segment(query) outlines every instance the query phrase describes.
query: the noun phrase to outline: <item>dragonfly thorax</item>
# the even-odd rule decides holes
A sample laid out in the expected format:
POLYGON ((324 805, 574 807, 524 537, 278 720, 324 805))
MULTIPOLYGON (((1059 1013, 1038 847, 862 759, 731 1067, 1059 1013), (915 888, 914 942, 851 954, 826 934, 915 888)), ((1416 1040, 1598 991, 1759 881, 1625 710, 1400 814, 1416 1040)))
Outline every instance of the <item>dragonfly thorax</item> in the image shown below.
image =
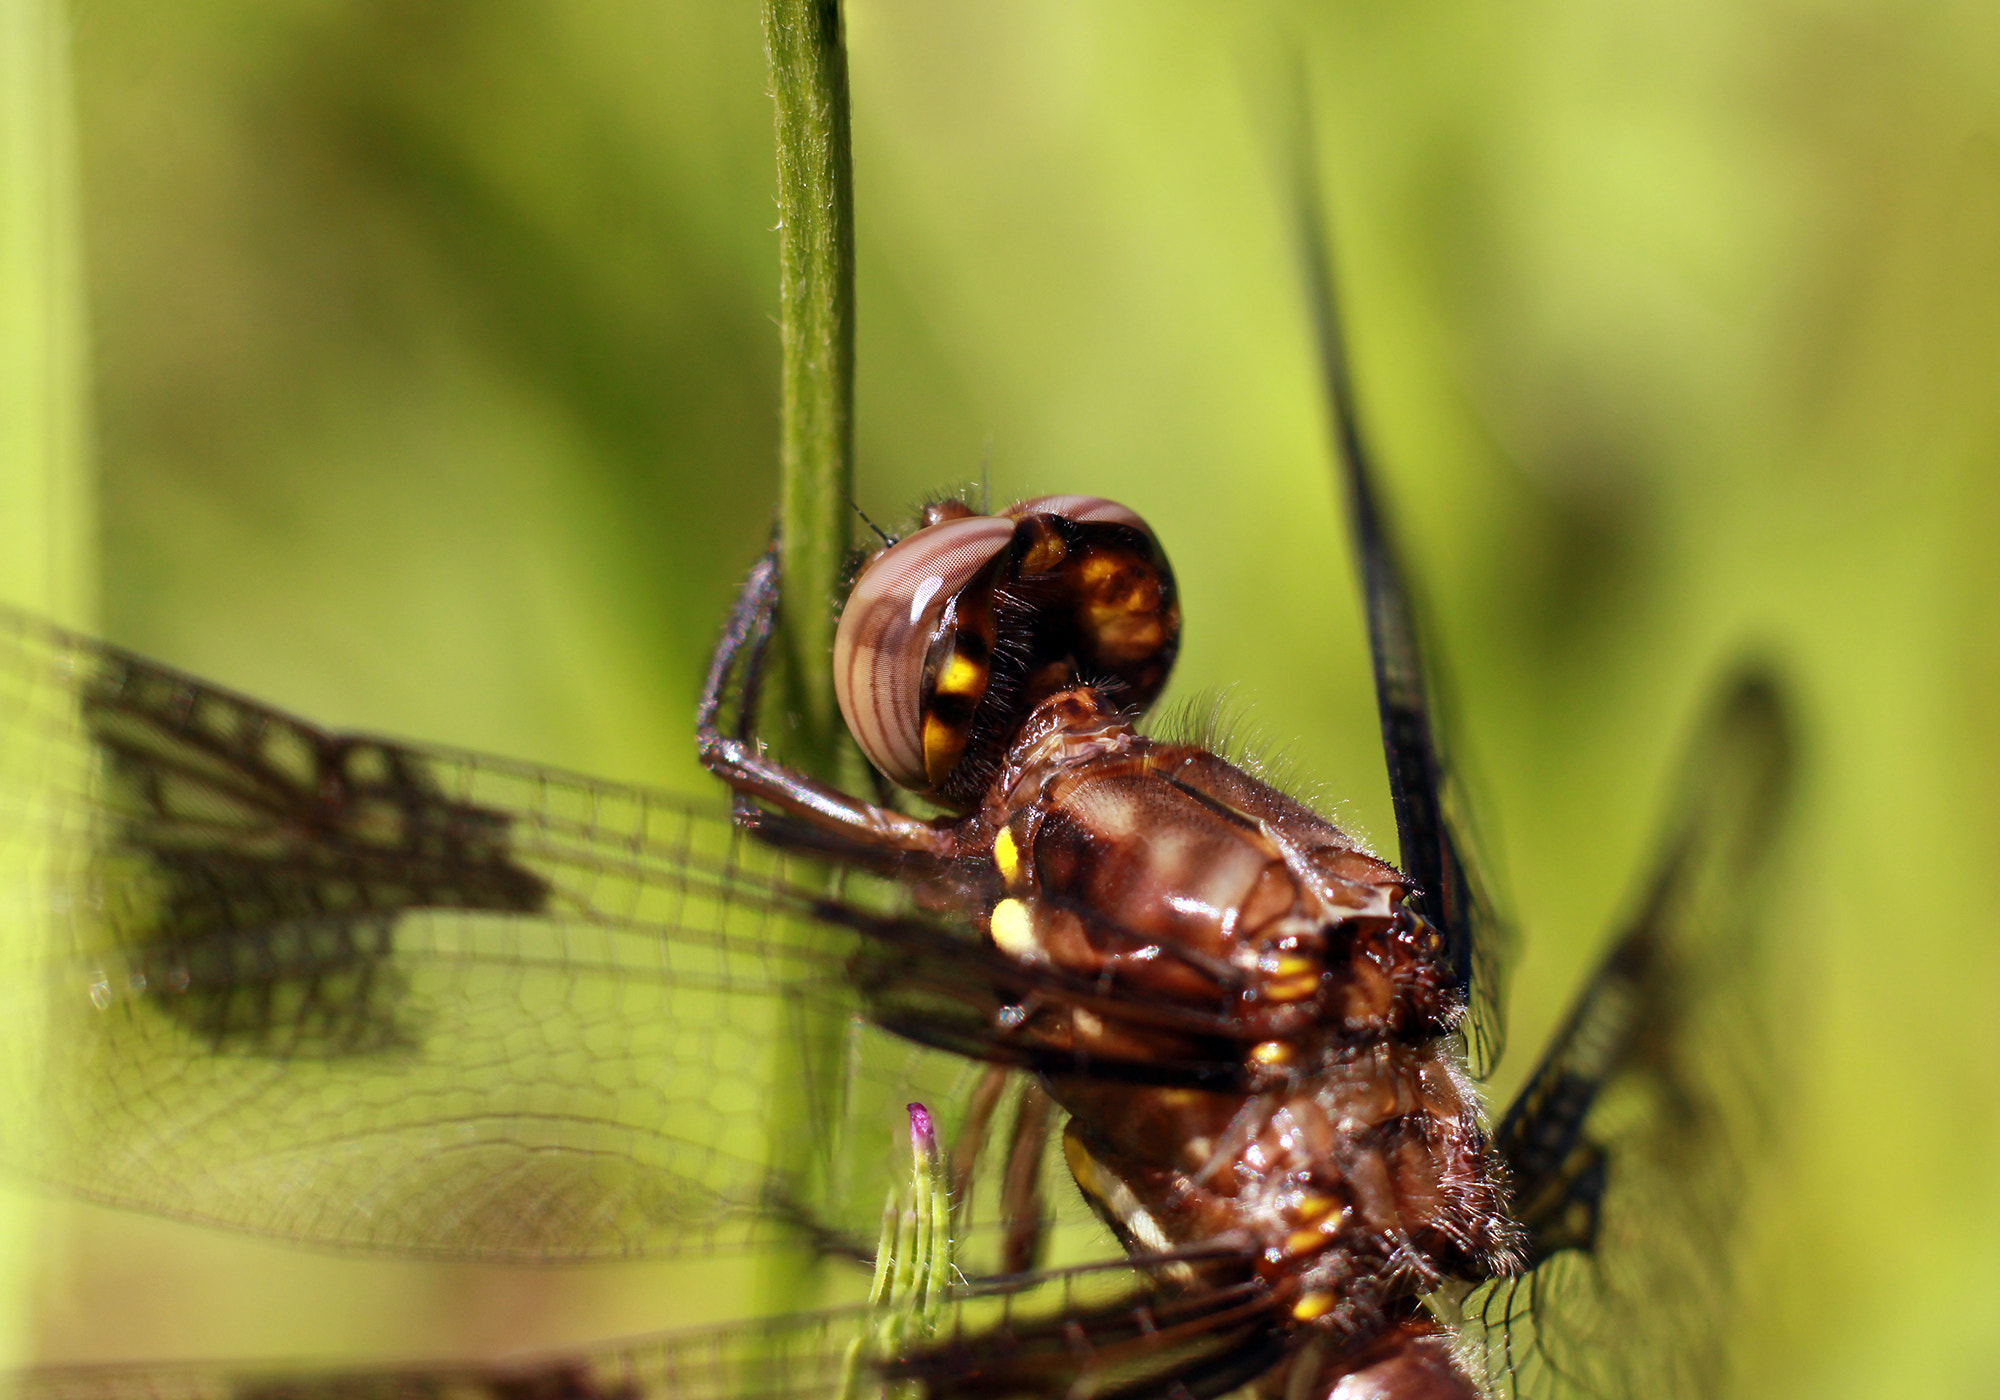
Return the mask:
POLYGON ((1078 1072, 1044 1071, 1047 1090, 1071 1115, 1066 1140, 1072 1173, 1096 1210, 1131 1249, 1156 1253, 1198 1250, 1220 1240, 1246 1241, 1259 1277, 1300 1321, 1345 1332, 1358 1346, 1401 1315, 1380 1293, 1384 1276, 1407 1301, 1452 1277, 1481 1278, 1508 1267, 1514 1244, 1472 1089, 1451 1034, 1460 1012, 1434 930, 1406 905, 1411 882, 1326 820, 1204 749, 1149 740, 1082 688, 1053 697, 1035 710, 979 814, 959 825, 961 859, 984 841, 1000 893, 986 914, 994 948, 1017 961, 1067 978, 1077 996, 1033 996, 1010 1015, 1010 1040, 1033 1045, 1038 1063, 1074 1063, 1078 1072))

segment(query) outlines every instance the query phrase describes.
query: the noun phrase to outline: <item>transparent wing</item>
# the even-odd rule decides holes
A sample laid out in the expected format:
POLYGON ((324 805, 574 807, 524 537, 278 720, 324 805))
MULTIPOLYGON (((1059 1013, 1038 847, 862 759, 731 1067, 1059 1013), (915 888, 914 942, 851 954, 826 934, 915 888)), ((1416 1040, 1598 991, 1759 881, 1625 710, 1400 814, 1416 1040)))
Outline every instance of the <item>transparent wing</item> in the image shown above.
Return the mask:
POLYGON ((1363 434, 1349 367, 1323 206, 1309 151, 1300 140, 1293 182, 1301 252, 1324 392, 1337 446, 1338 466, 1361 576, 1382 734, 1403 870, 1416 881, 1421 909, 1443 939, 1445 961, 1468 1006, 1464 1038, 1474 1073, 1483 1076, 1503 1051, 1501 968, 1509 942, 1472 862, 1461 801, 1457 799, 1433 722, 1434 700, 1408 578, 1391 539, 1377 490, 1373 456, 1363 434))
POLYGON ((0 611, 0 890, 7 899, 0 1010, 18 1030, 0 1074, 0 1109, 17 1128, 0 1139, 0 1159, 55 1185, 121 1206, 338 1248, 432 1257, 536 1261, 752 1247, 803 1223, 840 1241, 871 1238, 909 1100, 935 1104, 948 1137, 970 1096, 973 1059, 1160 1083, 1227 1084, 1245 1062, 1226 1017, 1120 1003, 1116 1014, 1156 1026, 1186 1053, 1127 1064, 1009 1040, 1000 1007, 1041 994, 1085 1014, 1120 1000, 1118 990, 1023 966, 991 949, 975 924, 978 896, 948 870, 875 876, 805 867, 746 839, 719 806, 457 751, 330 733, 191 677, 20 615, 0 611), (818 1149, 790 1180, 771 1179, 766 1147, 775 1132, 818 1149), (773 1086, 830 1056, 838 1089, 804 1101, 773 1086))
POLYGON ((945 1304, 934 1338, 884 1352, 870 1344, 882 1315, 864 1308, 797 1314, 719 1329, 665 1334, 572 1353, 482 1364, 448 1364, 320 1371, 243 1365, 50 1368, 0 1378, 0 1391, 22 1400, 750 1400, 755 1397, 819 1400, 925 1396, 1054 1398, 1088 1393, 1214 1396, 1231 1392, 1271 1367, 1283 1353, 1266 1292, 1249 1284, 1179 1298, 1138 1281, 1127 1267, 1069 1271, 1017 1292, 961 1291, 945 1304))
POLYGON ((46 1368, 0 1382, 20 1400, 736 1400, 779 1395, 805 1400, 882 1393, 849 1353, 869 1321, 865 1311, 850 1310, 820 1314, 797 1314, 769 1322, 641 1340, 578 1354, 487 1364, 448 1364, 349 1370, 259 1368, 242 1364, 139 1367, 46 1368))
POLYGON ((1489 1284, 1470 1300, 1468 1317, 1482 1337, 1498 1394, 1526 1396, 1698 1396, 1714 1392, 1728 1307, 1732 1232, 1747 1167, 1769 1130, 1774 1052, 1760 1008, 1759 899, 1787 794, 1794 744, 1790 717, 1778 686, 1762 672, 1747 672, 1724 690, 1689 755, 1664 854, 1637 915, 1587 984, 1540 1066, 1510 1108, 1496 1137, 1513 1176, 1517 1215, 1530 1233, 1535 1265, 1526 1275, 1489 1284))
POLYGON ((862 935, 854 911, 873 898, 909 939, 963 940, 948 921, 923 922, 884 881, 802 887, 784 861, 744 840, 718 807, 476 756, 327 733, 191 678, 19 615, 0 612, 0 897, 5 899, 0 1010, 13 1030, 0 1074, 1 1157, 45 1181, 118 1205, 323 1245, 408 1255, 528 1261, 746 1247, 802 1205, 871 1236, 906 1101, 959 1102, 968 1067, 857 1023, 850 973, 862 935), (834 1041, 851 1068, 842 1101, 802 1106, 813 1122, 770 1123, 775 1066, 805 1040, 834 1041), (854 1213, 766 1180, 766 1143, 774 1129, 822 1144, 854 1213))

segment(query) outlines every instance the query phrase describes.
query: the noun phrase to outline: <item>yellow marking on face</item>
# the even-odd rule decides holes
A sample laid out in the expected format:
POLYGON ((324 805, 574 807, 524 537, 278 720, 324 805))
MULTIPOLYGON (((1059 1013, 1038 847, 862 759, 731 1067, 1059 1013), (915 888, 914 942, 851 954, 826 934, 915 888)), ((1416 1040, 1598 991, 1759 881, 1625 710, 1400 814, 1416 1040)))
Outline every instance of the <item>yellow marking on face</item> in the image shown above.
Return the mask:
POLYGON ((1326 1292, 1314 1292, 1303 1295, 1293 1306, 1291 1313, 1295 1320, 1302 1322, 1311 1322, 1327 1314, 1333 1308, 1335 1301, 1333 1294, 1326 1292))
POLYGON ((1279 979, 1294 979, 1315 973, 1317 969, 1314 959, 1294 954, 1282 956, 1276 960, 1272 974, 1279 979))
POLYGON ((925 769, 928 779, 934 783, 941 782, 956 761, 962 749, 962 736, 955 728, 934 716, 927 716, 923 724, 923 744, 925 769))
POLYGON ((990 918, 990 931, 995 945, 1003 952, 1020 961, 1039 961, 1042 953, 1035 939, 1033 914, 1027 903, 1021 899, 1007 898, 995 905, 990 918))
POLYGON ((936 694, 961 697, 979 695, 986 682, 986 668, 978 662, 955 652, 936 678, 935 689, 936 694))
POLYGON ((1022 867, 1021 857, 1018 843, 1009 828, 1002 828, 993 843, 993 857, 996 865, 1005 882, 1011 886, 1018 881, 1022 867))
POLYGON ((1285 1042, 1273 1040, 1259 1043, 1253 1047, 1249 1053, 1249 1057, 1252 1062, 1267 1067, 1279 1066, 1289 1063, 1293 1057, 1292 1047, 1285 1042))
POLYGON ((1068 552, 1067 546, 1060 536, 1050 533, 1038 539, 1022 560, 1021 571, 1026 574, 1038 574, 1050 572, 1062 563, 1068 552))

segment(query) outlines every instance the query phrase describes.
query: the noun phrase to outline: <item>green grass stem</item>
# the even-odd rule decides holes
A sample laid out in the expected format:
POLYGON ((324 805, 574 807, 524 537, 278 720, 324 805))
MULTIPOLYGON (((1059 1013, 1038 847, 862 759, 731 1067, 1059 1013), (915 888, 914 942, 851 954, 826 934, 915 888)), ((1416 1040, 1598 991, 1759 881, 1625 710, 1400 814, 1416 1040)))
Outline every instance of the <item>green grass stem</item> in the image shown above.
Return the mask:
POLYGON ((798 727, 784 739, 789 759, 823 775, 836 772, 841 732, 831 682, 832 607, 850 538, 854 353, 854 231, 848 84, 841 12, 837 0, 765 0, 764 19, 776 120, 781 278, 782 394, 780 535, 786 612, 780 642, 785 712, 798 727))

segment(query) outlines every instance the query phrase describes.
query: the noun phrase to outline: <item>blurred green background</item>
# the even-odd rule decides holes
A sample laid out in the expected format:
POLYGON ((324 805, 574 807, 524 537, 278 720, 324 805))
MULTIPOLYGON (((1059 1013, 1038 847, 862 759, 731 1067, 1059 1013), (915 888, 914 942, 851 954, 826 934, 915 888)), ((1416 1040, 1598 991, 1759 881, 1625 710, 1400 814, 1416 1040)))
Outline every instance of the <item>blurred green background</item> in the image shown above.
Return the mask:
MULTIPOLYGON (((1276 178, 1291 50, 1305 54, 1365 398, 1396 513, 1451 667, 1495 872, 1525 931, 1512 1011, 1518 1073, 1634 887, 1684 726, 1727 660, 1748 641, 1781 660, 1804 710, 1810 749, 1792 872, 1777 902, 1785 1045, 1802 1067, 1743 1283, 1744 1395, 1988 1395, 2000 1389, 2000 888, 2000 640, 1991 603, 2000 580, 2000 13, 1985 5, 1779 0, 1381 4, 857 0, 849 14, 858 193, 860 505, 890 519, 926 491, 990 476, 995 496, 1082 489, 1125 499, 1153 521, 1178 565, 1189 631, 1176 697, 1223 697, 1304 790, 1393 849, 1357 614, 1276 178)), ((110 637, 321 719, 652 782, 695 786, 689 727, 698 666, 773 508, 777 399, 771 129, 756 6, 748 0, 93 0, 70 11, 101 525, 101 626, 110 637)), ((644 1268, 527 1275, 336 1261, 82 1207, 41 1206, 39 1349, 47 1357, 440 1355, 582 1340, 714 1314, 644 1268)))

